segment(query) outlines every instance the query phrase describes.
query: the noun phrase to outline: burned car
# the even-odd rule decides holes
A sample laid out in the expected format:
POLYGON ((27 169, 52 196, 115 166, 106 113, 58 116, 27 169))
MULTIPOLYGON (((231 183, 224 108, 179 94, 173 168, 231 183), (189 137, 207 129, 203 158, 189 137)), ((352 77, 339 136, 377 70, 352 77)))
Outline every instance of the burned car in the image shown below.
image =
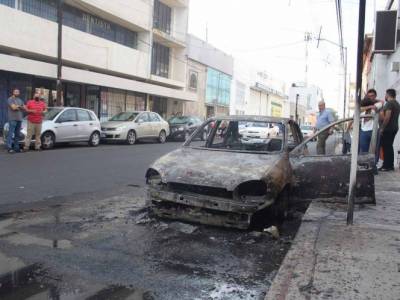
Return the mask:
MULTIPOLYGON (((330 125, 304 141, 300 128, 293 120, 279 118, 256 116, 232 116, 210 119, 197 129, 180 149, 174 151, 158 159, 147 171, 146 180, 148 187, 148 201, 156 215, 167 218, 199 223, 246 229, 251 224, 252 218, 258 211, 269 210, 279 219, 284 218, 290 200, 300 198, 343 198, 347 194, 351 155, 342 153, 342 137, 336 130, 350 127, 341 124, 352 120, 341 121, 330 125), (315 137, 326 131, 332 132, 334 127, 336 132, 327 139, 326 154, 317 156, 315 137), (198 141, 198 137, 210 123, 215 123, 205 141, 198 141), (252 128, 271 128, 266 135, 252 128)), ((375 198, 373 169, 374 155, 368 153, 360 156, 356 196, 360 200, 373 202, 375 198)))

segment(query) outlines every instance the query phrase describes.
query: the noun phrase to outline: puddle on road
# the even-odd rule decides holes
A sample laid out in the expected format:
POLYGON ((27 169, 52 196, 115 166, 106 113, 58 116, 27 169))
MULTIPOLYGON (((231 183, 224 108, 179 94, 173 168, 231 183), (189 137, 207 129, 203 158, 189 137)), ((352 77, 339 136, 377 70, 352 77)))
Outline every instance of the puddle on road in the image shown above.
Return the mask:
POLYGON ((54 283, 62 281, 53 277, 39 264, 34 264, 27 266, 21 267, 21 262, 12 258, 8 258, 0 253, 0 260, 1 264, 6 263, 9 267, 14 262, 19 262, 15 264, 16 270, 0 273, 0 299, 4 300, 35 299, 66 300, 78 299, 95 300, 118 300, 122 299, 137 300, 150 300, 155 299, 151 293, 128 287, 115 285, 105 287, 93 285, 92 287, 87 287, 84 291, 78 290, 64 290, 54 283))

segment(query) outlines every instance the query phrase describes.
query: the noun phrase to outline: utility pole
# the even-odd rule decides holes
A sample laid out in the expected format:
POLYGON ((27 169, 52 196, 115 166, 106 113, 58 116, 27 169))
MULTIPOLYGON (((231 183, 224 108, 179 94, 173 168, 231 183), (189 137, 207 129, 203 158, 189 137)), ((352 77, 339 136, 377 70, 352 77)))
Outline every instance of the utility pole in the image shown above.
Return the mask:
POLYGON ((347 47, 343 47, 344 51, 344 101, 343 114, 343 118, 346 118, 346 114, 347 96, 347 70, 348 52, 347 47))
POLYGON ((354 203, 356 188, 357 177, 358 161, 359 136, 360 126, 360 111, 361 95, 362 81, 363 59, 364 34, 365 26, 365 14, 366 0, 360 0, 359 5, 358 39, 357 62, 357 71, 356 90, 355 109, 353 125, 353 139, 351 149, 352 156, 351 157, 351 166, 349 186, 348 200, 347 219, 347 225, 353 225, 354 207, 354 203))
POLYGON ((308 60, 309 54, 308 45, 309 43, 312 39, 312 34, 309 32, 305 32, 304 40, 305 42, 305 85, 307 88, 308 84, 308 67, 309 69, 308 60))
POLYGON ((63 0, 58 0, 57 11, 58 34, 58 38, 57 49, 58 50, 57 57, 57 80, 56 87, 57 91, 56 106, 61 106, 62 104, 62 31, 63 9, 63 0))

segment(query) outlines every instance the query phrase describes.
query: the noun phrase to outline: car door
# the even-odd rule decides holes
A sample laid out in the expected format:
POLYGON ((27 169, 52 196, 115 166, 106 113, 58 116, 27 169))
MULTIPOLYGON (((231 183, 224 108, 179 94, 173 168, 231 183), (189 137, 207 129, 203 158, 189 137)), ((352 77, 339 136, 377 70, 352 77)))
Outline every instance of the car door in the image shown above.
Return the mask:
MULTIPOLYGON (((348 193, 348 186, 350 175, 351 156, 345 148, 346 134, 351 125, 351 120, 337 122, 329 126, 307 139, 293 150, 290 154, 290 161, 293 172, 293 196, 304 199, 325 198, 345 198, 348 193), (326 142, 326 154, 317 154, 317 141, 314 137, 318 139, 328 132, 329 136, 326 142)), ((371 203, 375 203, 374 172, 374 153, 359 154, 357 177, 356 198, 356 202, 371 203)))
POLYGON ((150 137, 152 132, 151 124, 149 116, 149 113, 145 112, 143 112, 137 117, 136 121, 135 121, 137 125, 136 128, 137 137, 140 138, 146 137, 150 137))
POLYGON ((158 137, 162 129, 162 125, 160 117, 155 113, 150 113, 151 131, 151 135, 154 137, 158 137))
POLYGON ((78 140, 79 132, 79 126, 77 118, 77 114, 76 109, 68 109, 62 112, 55 122, 56 140, 58 142, 70 142, 78 140))
POLYGON ((91 135, 94 130, 94 123, 88 111, 80 109, 77 109, 78 127, 78 140, 83 141, 87 141, 89 140, 91 135))

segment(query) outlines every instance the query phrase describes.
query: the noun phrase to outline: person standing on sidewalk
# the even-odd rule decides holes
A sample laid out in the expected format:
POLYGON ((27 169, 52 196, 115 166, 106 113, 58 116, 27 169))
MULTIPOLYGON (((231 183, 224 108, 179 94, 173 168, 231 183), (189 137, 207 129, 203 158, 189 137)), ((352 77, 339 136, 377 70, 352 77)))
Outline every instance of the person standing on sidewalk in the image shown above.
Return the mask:
POLYGON ((383 148, 384 156, 384 161, 382 167, 378 170, 383 171, 394 171, 394 153, 393 144, 394 140, 399 128, 398 123, 400 111, 400 105, 396 99, 396 91, 393 89, 388 89, 386 92, 386 103, 383 109, 384 116, 380 131, 381 137, 381 144, 383 148))
POLYGON ((8 153, 13 153, 20 152, 19 141, 21 126, 23 118, 24 103, 19 97, 21 92, 17 89, 13 89, 12 96, 7 100, 8 108, 8 119, 9 129, 6 144, 8 153))
MULTIPOLYGON (((317 130, 320 130, 326 126, 334 122, 334 118, 330 110, 326 109, 326 106, 324 101, 320 101, 318 105, 319 109, 319 114, 317 118, 316 127, 317 130)), ((319 134, 317 144, 317 154, 320 155, 325 155, 326 153, 326 141, 331 133, 330 131, 326 130, 326 131, 319 134)))
POLYGON ((27 122, 27 132, 24 149, 25 151, 29 151, 30 146, 33 134, 35 136, 35 150, 40 152, 41 146, 41 133, 43 117, 44 113, 47 111, 47 107, 45 103, 39 93, 35 93, 34 99, 28 101, 26 105, 26 112, 28 113, 27 122))

